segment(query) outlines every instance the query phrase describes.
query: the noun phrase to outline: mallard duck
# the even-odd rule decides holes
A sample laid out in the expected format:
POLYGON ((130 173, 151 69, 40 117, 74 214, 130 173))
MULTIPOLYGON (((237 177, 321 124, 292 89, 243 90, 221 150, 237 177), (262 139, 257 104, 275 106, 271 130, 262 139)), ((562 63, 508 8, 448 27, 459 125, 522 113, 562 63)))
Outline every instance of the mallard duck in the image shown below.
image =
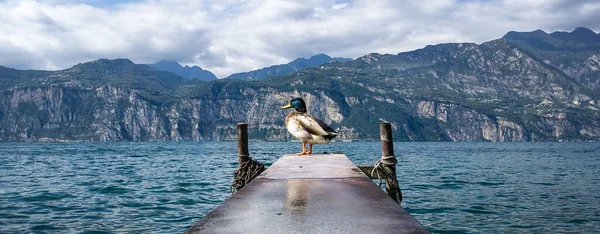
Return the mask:
POLYGON ((324 122, 306 113, 307 111, 305 101, 301 98, 293 98, 287 105, 282 107, 282 109, 294 108, 296 110, 287 115, 285 121, 285 125, 288 131, 295 137, 301 140, 302 144, 302 151, 298 155, 307 155, 312 153, 313 144, 327 144, 334 138, 337 136, 337 132, 324 122), (306 145, 309 144, 309 149, 307 152, 306 145))

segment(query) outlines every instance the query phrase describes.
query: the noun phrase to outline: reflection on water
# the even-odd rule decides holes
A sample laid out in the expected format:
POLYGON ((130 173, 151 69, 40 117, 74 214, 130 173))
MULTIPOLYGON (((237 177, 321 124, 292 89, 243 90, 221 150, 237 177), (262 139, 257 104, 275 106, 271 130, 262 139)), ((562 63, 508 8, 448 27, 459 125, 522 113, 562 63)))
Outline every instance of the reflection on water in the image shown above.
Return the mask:
POLYGON ((287 181, 286 202, 286 209, 291 212, 292 216, 300 215, 304 215, 306 210, 309 197, 308 187, 309 185, 307 180, 297 179, 292 179, 287 181))

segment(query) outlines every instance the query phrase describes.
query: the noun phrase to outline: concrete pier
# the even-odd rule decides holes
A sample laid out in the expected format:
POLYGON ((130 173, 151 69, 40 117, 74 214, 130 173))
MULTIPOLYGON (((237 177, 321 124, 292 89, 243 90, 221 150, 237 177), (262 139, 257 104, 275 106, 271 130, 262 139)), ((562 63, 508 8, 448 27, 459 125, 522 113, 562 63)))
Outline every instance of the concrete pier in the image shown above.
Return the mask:
POLYGON ((285 155, 247 185, 189 229, 185 233, 326 233, 429 233, 424 227, 375 184, 343 154, 315 154, 307 156, 285 155))

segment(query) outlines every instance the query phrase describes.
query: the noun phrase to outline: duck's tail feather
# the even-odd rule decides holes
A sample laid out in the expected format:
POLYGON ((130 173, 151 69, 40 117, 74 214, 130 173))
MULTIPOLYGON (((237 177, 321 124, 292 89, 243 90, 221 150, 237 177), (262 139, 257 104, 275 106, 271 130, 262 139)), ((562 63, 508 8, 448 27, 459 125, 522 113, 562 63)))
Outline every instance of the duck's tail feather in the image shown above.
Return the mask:
POLYGON ((327 132, 330 134, 328 135, 323 136, 323 138, 328 139, 326 140, 331 140, 335 138, 337 136, 337 132, 327 132))

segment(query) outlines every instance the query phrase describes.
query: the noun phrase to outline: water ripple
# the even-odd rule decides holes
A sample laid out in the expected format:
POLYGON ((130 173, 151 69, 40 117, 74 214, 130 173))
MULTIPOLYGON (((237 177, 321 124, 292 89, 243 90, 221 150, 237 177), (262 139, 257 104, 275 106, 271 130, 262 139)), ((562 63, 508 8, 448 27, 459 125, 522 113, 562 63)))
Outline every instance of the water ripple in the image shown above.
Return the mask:
MULTIPOLYGON (((237 144, 233 142, 157 142, 153 143, 4 143, 0 145, 0 233, 181 233, 230 196, 229 188, 237 162, 237 144)), ((599 143, 419 143, 402 142, 394 144, 399 161, 397 171, 404 198, 403 207, 432 232, 439 233, 558 233, 562 232, 595 233, 600 227, 600 150, 599 143)), ((381 155, 379 142, 351 142, 316 146, 316 152, 344 152, 358 165, 372 165, 381 155)), ((283 152, 293 151, 299 147, 299 143, 249 142, 252 157, 270 166, 283 152)))

